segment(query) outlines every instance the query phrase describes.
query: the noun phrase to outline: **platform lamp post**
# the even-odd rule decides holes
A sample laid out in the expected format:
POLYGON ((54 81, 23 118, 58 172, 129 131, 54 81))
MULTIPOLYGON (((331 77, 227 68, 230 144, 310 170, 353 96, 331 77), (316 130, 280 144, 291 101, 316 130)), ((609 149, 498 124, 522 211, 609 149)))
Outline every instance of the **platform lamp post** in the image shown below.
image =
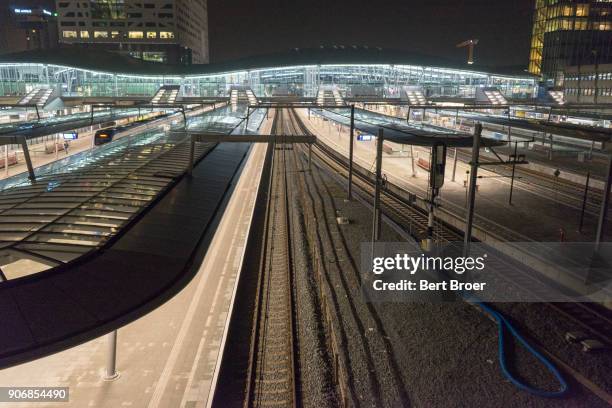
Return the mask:
POLYGON ((470 179, 468 197, 464 238, 463 253, 466 257, 469 253, 469 247, 471 240, 475 200, 475 196, 477 177, 477 173, 479 162, 479 154, 480 140, 482 129, 482 123, 475 123, 472 152, 472 158, 470 164, 471 168, 470 173, 470 179))
POLYGON ((347 200, 352 200, 352 181, 353 169, 353 165, 354 133, 354 118, 355 106, 353 103, 351 106, 350 122, 349 145, 349 164, 348 183, 348 187, 347 200))

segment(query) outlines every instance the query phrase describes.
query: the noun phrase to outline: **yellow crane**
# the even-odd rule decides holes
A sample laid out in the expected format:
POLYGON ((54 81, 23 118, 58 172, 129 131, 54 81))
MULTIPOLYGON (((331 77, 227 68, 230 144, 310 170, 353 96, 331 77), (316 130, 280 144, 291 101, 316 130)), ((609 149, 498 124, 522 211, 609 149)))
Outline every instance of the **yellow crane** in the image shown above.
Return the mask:
POLYGON ((472 64, 474 63, 473 58, 474 50, 474 46, 478 44, 479 40, 477 39, 470 39, 456 45, 457 48, 468 47, 468 58, 467 62, 468 64, 472 64))

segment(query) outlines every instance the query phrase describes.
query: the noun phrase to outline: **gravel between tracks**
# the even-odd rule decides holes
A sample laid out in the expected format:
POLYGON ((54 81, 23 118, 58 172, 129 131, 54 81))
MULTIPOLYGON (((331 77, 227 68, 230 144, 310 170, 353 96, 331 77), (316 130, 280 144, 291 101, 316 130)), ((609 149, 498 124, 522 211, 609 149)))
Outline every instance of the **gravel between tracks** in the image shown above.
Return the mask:
MULTIPOLYGON (((512 406, 554 407, 590 407, 607 406, 604 402, 577 384, 572 384, 572 391, 565 399, 549 399, 539 398, 518 390, 503 377, 497 358, 497 329, 493 322, 466 302, 440 304, 394 303, 376 303, 374 307, 390 344, 393 356, 397 361, 408 399, 396 404, 382 404, 388 406, 446 407, 452 406, 489 407, 512 406)), ((321 178, 329 188, 335 207, 351 220, 351 224, 340 227, 353 259, 359 259, 360 243, 369 241, 371 225, 371 211, 356 201, 344 202, 345 189, 325 174, 321 178)), ((508 351, 514 363, 513 368, 525 379, 535 385, 549 389, 555 389, 556 385, 553 377, 532 357, 519 346, 512 344, 508 351)), ((541 323, 544 316, 536 305, 515 305, 515 313, 520 312, 531 324, 541 323)), ((384 241, 400 241, 403 239, 383 224, 382 235, 384 241)), ((505 311, 513 307, 505 305, 505 311)), ((381 336, 380 332, 370 336, 381 336)), ((381 354, 374 354, 375 360, 381 354)), ((383 383, 382 392, 386 391, 383 383)), ((597 358, 589 355, 589 359, 597 358)))
POLYGON ((309 254, 310 250, 305 235, 302 206, 300 196, 294 193, 298 190, 296 177, 288 177, 289 189, 293 192, 290 197, 292 236, 294 271, 294 276, 297 316, 298 365, 300 373, 300 397, 303 406, 307 408, 312 407, 325 408, 338 406, 338 400, 333 383, 331 371, 331 360, 326 346, 325 331, 321 317, 320 304, 316 287, 316 283, 312 274, 312 266, 309 254))

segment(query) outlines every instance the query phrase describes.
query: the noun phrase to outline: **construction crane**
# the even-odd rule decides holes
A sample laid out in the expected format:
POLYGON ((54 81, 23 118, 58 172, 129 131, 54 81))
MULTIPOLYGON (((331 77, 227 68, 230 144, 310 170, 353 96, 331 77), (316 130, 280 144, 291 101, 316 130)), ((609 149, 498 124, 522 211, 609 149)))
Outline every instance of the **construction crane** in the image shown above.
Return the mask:
POLYGON ((468 58, 467 63, 469 64, 473 64, 474 62, 473 60, 474 46, 478 44, 479 40, 477 39, 471 39, 460 43, 456 45, 457 48, 468 47, 468 58))

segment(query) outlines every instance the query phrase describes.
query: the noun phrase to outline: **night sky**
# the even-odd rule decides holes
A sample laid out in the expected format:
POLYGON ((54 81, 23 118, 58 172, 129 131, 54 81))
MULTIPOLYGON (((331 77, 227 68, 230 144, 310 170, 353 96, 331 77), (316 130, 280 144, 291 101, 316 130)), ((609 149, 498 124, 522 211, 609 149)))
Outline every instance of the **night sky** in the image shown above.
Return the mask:
POLYGON ((532 18, 533 0, 354 0, 208 0, 211 62, 219 62, 243 57, 287 51, 292 48, 315 48, 321 45, 364 45, 418 52, 454 60, 458 62, 465 61, 467 53, 466 49, 456 49, 455 44, 471 38, 476 38, 480 41, 475 50, 476 63, 492 66, 527 66, 532 18))

